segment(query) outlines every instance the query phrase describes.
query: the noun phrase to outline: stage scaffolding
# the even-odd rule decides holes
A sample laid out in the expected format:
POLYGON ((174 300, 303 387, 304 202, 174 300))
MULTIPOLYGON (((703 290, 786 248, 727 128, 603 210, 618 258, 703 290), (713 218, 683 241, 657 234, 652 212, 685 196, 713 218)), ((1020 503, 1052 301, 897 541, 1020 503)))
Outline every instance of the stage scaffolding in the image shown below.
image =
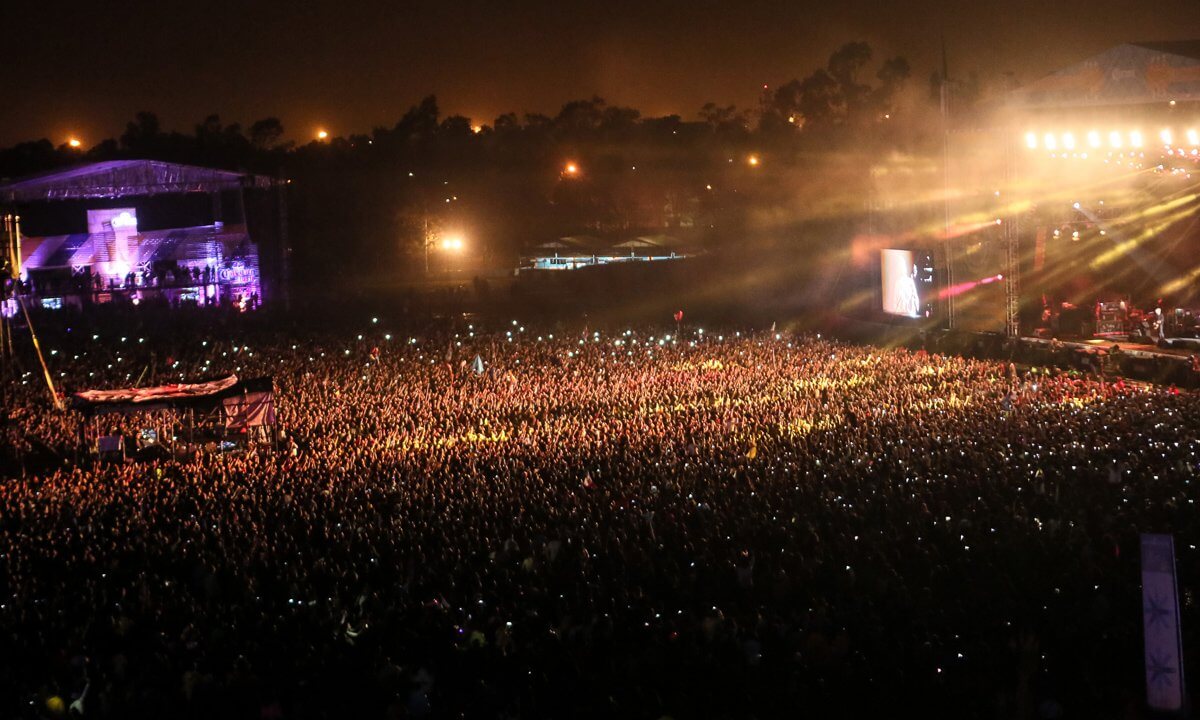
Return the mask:
POLYGON ((79 427, 78 448, 85 453, 97 446, 102 437, 117 435, 139 441, 152 437, 146 445, 160 445, 174 454, 199 451, 223 451, 229 448, 231 439, 250 444, 255 442, 276 449, 279 438, 273 380, 269 377, 240 380, 235 376, 191 385, 172 385, 153 388, 76 393, 71 406, 85 416, 79 427))

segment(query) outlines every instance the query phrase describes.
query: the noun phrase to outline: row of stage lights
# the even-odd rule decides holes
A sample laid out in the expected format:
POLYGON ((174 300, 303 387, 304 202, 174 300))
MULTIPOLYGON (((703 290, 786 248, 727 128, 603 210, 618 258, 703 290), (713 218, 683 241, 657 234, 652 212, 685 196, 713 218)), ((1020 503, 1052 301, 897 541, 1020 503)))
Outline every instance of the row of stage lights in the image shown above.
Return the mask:
MULTIPOLYGON (((1100 149, 1106 146, 1112 149, 1130 148, 1135 149, 1143 148, 1147 141, 1140 130, 1124 132, 1113 130, 1104 135, 1100 131, 1092 130, 1079 137, 1070 132, 1058 134, 1048 132, 1040 135, 1032 131, 1025 133, 1025 145, 1028 150, 1070 151, 1080 148, 1100 149)), ((1193 155, 1200 154, 1200 133, 1195 129, 1187 129, 1179 139, 1185 139, 1193 155)), ((1162 129, 1158 135, 1158 139, 1165 148, 1176 147, 1179 154, 1183 154, 1184 150, 1176 145, 1176 135, 1169 129, 1162 129)))

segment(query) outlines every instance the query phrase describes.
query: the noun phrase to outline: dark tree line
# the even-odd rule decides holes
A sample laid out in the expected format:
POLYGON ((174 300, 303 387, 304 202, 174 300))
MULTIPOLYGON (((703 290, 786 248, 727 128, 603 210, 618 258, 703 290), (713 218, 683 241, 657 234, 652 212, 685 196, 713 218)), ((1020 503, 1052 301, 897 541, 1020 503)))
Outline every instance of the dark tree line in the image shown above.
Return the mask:
POLYGON ((508 262, 524 246, 567 234, 678 233, 715 245, 747 241, 844 199, 826 197, 832 189, 846 196, 867 182, 862 159, 893 150, 919 151, 928 143, 927 102, 903 103, 911 68, 903 58, 886 59, 873 68, 871 47, 858 41, 836 50, 824 67, 765 92, 757 110, 707 103, 692 121, 676 116, 644 117, 637 109, 611 104, 598 97, 567 102, 555 116, 507 113, 479 128, 460 115, 442 115, 435 96, 426 97, 390 127, 376 127, 371 132, 302 143, 288 142, 281 121, 267 117, 244 127, 210 114, 189 133, 165 130, 154 112, 139 112, 121 135, 84 151, 39 140, 0 150, 0 177, 14 177, 83 161, 141 157, 288 177, 290 225, 298 275, 327 276, 332 268, 344 273, 393 269, 420 249, 429 227, 453 228, 476 240, 471 247, 499 265, 508 262), (568 161, 577 165, 577 173, 564 173, 568 161))

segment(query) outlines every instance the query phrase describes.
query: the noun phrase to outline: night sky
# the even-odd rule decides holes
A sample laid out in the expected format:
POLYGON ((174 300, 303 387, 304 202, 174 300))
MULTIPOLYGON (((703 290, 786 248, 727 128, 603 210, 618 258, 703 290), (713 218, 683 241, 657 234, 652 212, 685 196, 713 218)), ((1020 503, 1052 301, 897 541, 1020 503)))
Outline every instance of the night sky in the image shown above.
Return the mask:
POLYGON ((0 51, 1 146, 46 136, 57 144, 76 134, 88 144, 118 134, 137 110, 155 110, 167 128, 190 132, 202 117, 217 112, 226 123, 278 115, 292 139, 308 141, 319 126, 337 136, 392 124, 423 95, 437 93, 443 113, 461 113, 485 124, 504 111, 554 113, 565 101, 594 95, 656 115, 677 113, 690 120, 706 101, 754 107, 763 83, 775 84, 808 74, 844 41, 866 40, 879 58, 900 53, 913 63, 915 81, 924 83, 939 61, 939 36, 944 30, 953 76, 975 71, 986 84, 1009 70, 1024 82, 1125 41, 1189 39, 1200 35, 1200 3, 1196 0, 1019 0, 882 2, 878 0, 683 2, 661 0, 384 2, 307 0, 284 3, 253 0, 44 2, 8 2, 0 51))

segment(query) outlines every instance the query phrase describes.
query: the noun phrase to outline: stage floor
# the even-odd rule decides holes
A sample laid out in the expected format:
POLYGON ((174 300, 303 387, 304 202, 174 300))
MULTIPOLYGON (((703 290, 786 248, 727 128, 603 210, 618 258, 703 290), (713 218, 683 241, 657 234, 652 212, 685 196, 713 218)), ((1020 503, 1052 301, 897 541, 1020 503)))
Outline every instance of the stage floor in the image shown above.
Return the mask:
MULTIPOLYGON (((1199 349, 1184 347, 1159 347, 1155 345, 1126 342, 1102 338, 1066 340, 1058 340, 1063 347, 1077 349, 1107 350, 1115 344, 1119 346, 1122 352, 1129 356, 1146 358, 1155 357, 1165 357, 1185 359, 1190 355, 1200 353, 1199 349)), ((1034 337, 1021 337, 1022 341, 1036 344, 1051 345, 1051 339, 1034 337)))

